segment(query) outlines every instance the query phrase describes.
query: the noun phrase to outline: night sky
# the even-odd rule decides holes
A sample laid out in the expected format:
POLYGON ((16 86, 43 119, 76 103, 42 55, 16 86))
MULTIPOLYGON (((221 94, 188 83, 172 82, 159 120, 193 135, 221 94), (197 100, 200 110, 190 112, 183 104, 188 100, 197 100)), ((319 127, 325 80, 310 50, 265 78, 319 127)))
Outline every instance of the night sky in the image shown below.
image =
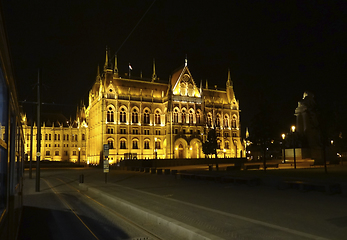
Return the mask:
POLYGON ((346 115, 346 98, 347 16, 347 4, 343 1, 178 1, 156 0, 152 6, 153 1, 138 0, 130 1, 79 1, 2 1, 3 9, 19 96, 19 100, 35 101, 34 86, 37 80, 37 69, 41 67, 44 86, 43 102, 53 102, 66 105, 58 107, 60 111, 73 117, 77 104, 82 100, 87 101, 88 92, 95 81, 98 64, 102 68, 104 63, 106 45, 114 56, 117 50, 119 73, 126 73, 130 62, 133 68, 132 76, 139 76, 141 70, 144 77, 151 77, 153 57, 155 58, 157 74, 162 81, 167 81, 173 71, 184 64, 184 59, 187 54, 189 68, 197 85, 208 80, 210 87, 225 88, 228 67, 230 68, 236 97, 240 102, 242 129, 246 128, 259 109, 260 102, 265 101, 269 113, 278 120, 281 129, 286 130, 295 122, 294 111, 305 90, 314 93, 317 103, 324 108, 334 107, 346 115), (143 15, 144 16, 136 28, 134 28, 143 15))

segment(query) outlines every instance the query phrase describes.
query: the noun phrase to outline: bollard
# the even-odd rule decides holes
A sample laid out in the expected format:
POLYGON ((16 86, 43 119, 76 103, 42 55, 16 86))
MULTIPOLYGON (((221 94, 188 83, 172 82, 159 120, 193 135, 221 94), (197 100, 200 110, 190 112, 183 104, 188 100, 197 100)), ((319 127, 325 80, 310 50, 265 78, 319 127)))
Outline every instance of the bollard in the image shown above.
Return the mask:
POLYGON ((79 181, 79 183, 84 183, 84 175, 82 174, 80 174, 79 181))

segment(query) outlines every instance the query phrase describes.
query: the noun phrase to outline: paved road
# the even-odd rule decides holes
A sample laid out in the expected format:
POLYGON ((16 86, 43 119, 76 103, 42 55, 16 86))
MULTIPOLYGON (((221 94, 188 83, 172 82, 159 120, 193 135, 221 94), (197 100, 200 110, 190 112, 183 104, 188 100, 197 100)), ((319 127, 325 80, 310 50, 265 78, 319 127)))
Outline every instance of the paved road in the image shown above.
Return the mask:
MULTIPOLYGON (((256 186, 238 185, 199 180, 180 180, 171 175, 158 175, 138 172, 112 171, 108 174, 108 182, 105 184, 105 176, 100 169, 70 169, 66 170, 42 170, 42 182, 51 181, 53 185, 64 187, 62 191, 65 195, 70 190, 66 183, 72 184, 77 187, 79 175, 83 173, 85 182, 80 186, 81 192, 87 194, 97 201, 142 226, 156 233, 162 239, 178 239, 170 226, 159 226, 152 222, 141 219, 136 213, 140 210, 131 211, 122 204, 127 203, 137 206, 141 211, 145 209, 150 212, 169 219, 173 222, 180 223, 185 227, 211 238, 232 239, 345 239, 347 232, 347 217, 346 198, 340 195, 326 195, 319 192, 300 192, 296 190, 279 190, 272 186, 256 186), (56 182, 51 180, 58 178, 65 182, 56 182), (89 191, 83 191, 87 186, 89 191)), ((101 235, 100 239, 127 239, 141 235, 136 234, 128 235, 134 230, 125 231, 118 223, 110 224, 110 218, 105 217, 101 225, 110 225, 109 231, 100 231, 106 235, 101 235), (113 233, 110 238, 109 232, 113 233)), ((92 207, 85 212, 97 212, 88 217, 88 225, 94 226, 96 219, 100 219, 98 206, 92 207)), ((78 221, 70 223, 71 213, 67 216, 62 216, 61 221, 67 221, 69 226, 77 225, 78 221)), ((60 223, 53 223, 55 227, 47 226, 46 231, 50 233, 56 229, 60 223)), ((47 201, 51 201, 55 194, 51 193, 46 196, 47 201)), ((24 204, 27 206, 30 200, 26 193, 24 204)), ((32 211, 42 211, 43 207, 39 206, 32 211)), ((48 185, 41 188, 48 189, 48 185)), ((75 231, 66 231, 70 234, 75 231)), ((25 183, 31 181, 26 179, 25 183)), ((26 231, 22 230, 22 234, 26 231)))
POLYGON ((51 239, 58 240, 66 240, 113 239, 146 239, 150 236, 120 217, 114 214, 111 217, 107 209, 92 201, 79 192, 77 179, 72 177, 78 176, 78 170, 42 170, 41 175, 41 188, 39 193, 35 191, 35 177, 32 179, 25 178, 24 185, 24 204, 21 227, 18 240, 27 240, 47 240, 51 239))

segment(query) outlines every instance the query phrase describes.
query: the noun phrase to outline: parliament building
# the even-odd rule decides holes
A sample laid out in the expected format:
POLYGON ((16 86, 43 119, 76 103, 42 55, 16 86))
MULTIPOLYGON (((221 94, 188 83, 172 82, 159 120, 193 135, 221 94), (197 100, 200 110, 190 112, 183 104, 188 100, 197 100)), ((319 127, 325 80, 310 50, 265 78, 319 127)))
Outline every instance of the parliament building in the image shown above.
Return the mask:
MULTIPOLYGON (((79 161, 91 164, 99 164, 103 156, 104 145, 108 143, 110 165, 125 159, 174 159, 205 158, 201 144, 206 141, 207 134, 210 129, 215 129, 217 134, 217 156, 223 158, 236 158, 245 157, 245 143, 241 136, 239 101, 235 97, 233 86, 229 71, 226 78, 226 90, 219 90, 214 86, 209 88, 207 83, 197 85, 188 67, 186 58, 185 64, 171 75, 168 81, 163 82, 156 75, 155 63, 153 60, 153 73, 150 79, 137 78, 131 77, 131 72, 121 76, 118 71, 116 55, 113 62, 109 62, 109 54, 106 49, 106 58, 103 71, 98 70, 95 82, 89 93, 89 99, 88 106, 81 106, 77 112, 76 120, 46 125, 43 121, 42 132, 42 159, 61 161, 79 161)), ((30 126, 25 125, 25 134, 29 136, 30 126)), ((28 153, 31 144, 26 144, 28 153)), ((36 145, 34 140, 34 149, 36 145)))

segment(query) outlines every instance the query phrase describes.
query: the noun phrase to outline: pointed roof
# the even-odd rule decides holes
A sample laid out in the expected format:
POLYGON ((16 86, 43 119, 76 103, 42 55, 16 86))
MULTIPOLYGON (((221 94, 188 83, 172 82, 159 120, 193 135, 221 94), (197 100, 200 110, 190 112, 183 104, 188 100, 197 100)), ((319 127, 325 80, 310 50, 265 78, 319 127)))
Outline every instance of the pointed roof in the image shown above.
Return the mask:
POLYGON ((155 66, 155 59, 153 59, 153 68, 152 81, 153 83, 156 79, 157 81, 157 78, 155 66))
POLYGON ((117 59, 117 55, 115 55, 114 68, 114 74, 118 74, 118 68, 117 59))
POLYGON ((228 76, 226 85, 227 87, 231 86, 232 88, 233 84, 233 81, 232 83, 230 72, 230 68, 228 68, 228 76))
POLYGON ((108 48, 106 45, 106 54, 105 59, 104 70, 106 71, 107 70, 109 65, 108 60, 108 48))

